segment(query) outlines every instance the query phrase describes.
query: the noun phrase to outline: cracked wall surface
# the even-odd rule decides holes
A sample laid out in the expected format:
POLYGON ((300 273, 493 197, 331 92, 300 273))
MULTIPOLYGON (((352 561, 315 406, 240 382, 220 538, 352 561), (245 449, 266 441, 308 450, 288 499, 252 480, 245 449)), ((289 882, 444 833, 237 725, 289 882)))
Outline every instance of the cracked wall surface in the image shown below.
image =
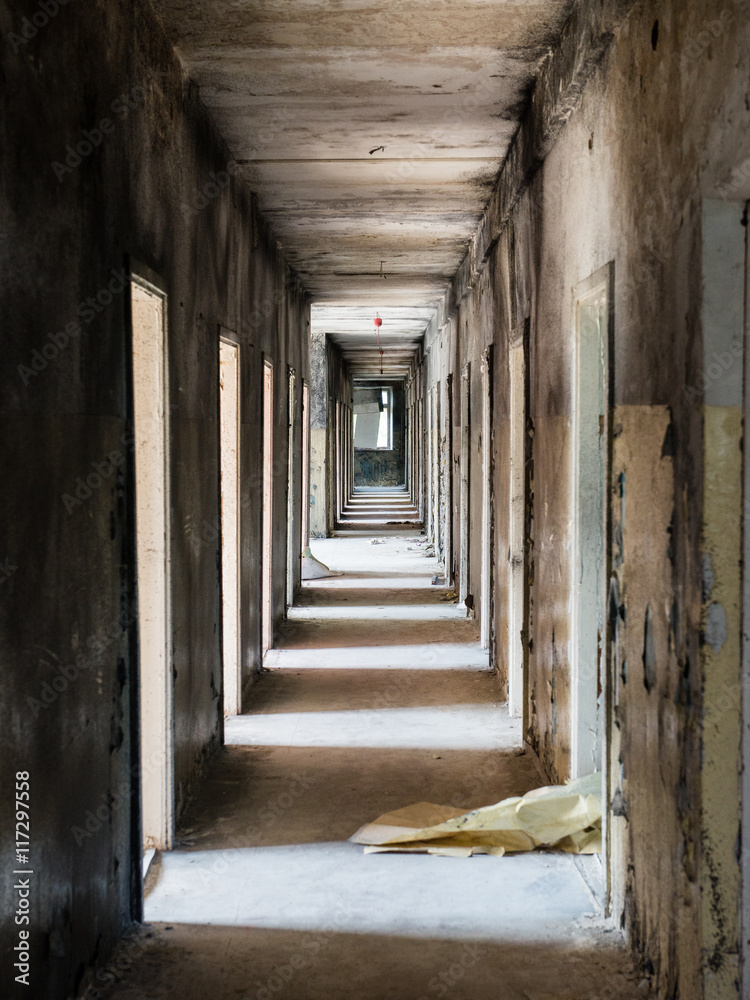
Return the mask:
MULTIPOLYGON (((2 44, 2 141, 3 327, 6 333, 1 372, 4 434, 0 507, 9 532, 6 555, 17 568, 2 586, 2 650, 8 669, 0 712, 5 753, 4 790, 17 768, 31 774, 33 848, 42 878, 33 886, 31 940, 38 997, 77 996, 85 969, 96 970, 132 917, 139 914, 141 846, 132 794, 138 790, 136 645, 129 393, 128 269, 130 257, 158 274, 168 292, 172 601, 172 672, 174 684, 175 808, 179 815, 222 732, 218 459, 218 328, 239 340, 242 357, 242 658, 246 687, 259 660, 260 443, 262 356, 274 359, 276 376, 276 615, 283 614, 286 529, 286 365, 307 379, 307 300, 258 213, 257 205, 147 4, 67 5, 29 38, 2 44)), ((33 4, 1 4, 4 37, 39 9, 33 4)), ((8 869, 12 836, 6 829, 1 856, 8 869)))
MULTIPOLYGON (((705 231, 704 199, 716 199, 740 227, 748 195, 750 16, 742 4, 580 4, 559 47, 546 66, 476 235, 429 338, 428 388, 493 346, 493 663, 501 678, 507 678, 509 397, 508 351, 525 319, 530 323, 527 512, 527 685, 524 721, 526 735, 552 780, 563 781, 570 772, 571 723, 573 288, 609 262, 614 263, 614 337, 612 345, 611 467, 606 500, 609 512, 607 629, 600 648, 609 680, 605 716, 610 824, 612 905, 650 979, 665 997, 738 996, 740 653, 741 413, 736 391, 742 371, 742 350, 728 333, 744 300, 725 279, 706 291, 704 254, 714 255, 713 271, 722 270, 721 250, 705 231), (716 582, 702 598, 701 558, 708 553, 716 582), (734 295, 734 316, 716 316, 716 303, 734 295), (460 331, 456 350, 444 339, 451 317, 460 331)), ((474 513, 469 563, 474 590, 479 564, 474 513)), ((473 469, 471 495, 481 493, 481 479, 473 469)))

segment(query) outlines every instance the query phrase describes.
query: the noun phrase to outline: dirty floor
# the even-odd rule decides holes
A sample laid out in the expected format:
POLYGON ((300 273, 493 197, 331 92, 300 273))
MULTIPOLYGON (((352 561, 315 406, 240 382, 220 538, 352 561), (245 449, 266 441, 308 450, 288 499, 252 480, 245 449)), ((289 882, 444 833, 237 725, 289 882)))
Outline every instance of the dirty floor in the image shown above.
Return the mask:
POLYGON ((523 750, 519 722, 508 717, 485 652, 479 648, 477 622, 468 620, 445 590, 431 584, 438 567, 420 535, 400 535, 337 538, 313 542, 313 554, 342 575, 307 583, 253 691, 251 712, 226 722, 226 746, 212 762, 200 793, 184 823, 176 850, 156 858, 148 875, 144 928, 125 943, 103 972, 120 981, 100 994, 118 1000, 270 1000, 424 1000, 445 995, 456 1000, 550 1000, 648 996, 647 984, 634 976, 616 931, 602 916, 597 891, 601 873, 598 858, 577 859, 555 852, 467 859, 367 854, 347 838, 378 814, 422 800, 475 808, 545 783, 534 757, 523 750))

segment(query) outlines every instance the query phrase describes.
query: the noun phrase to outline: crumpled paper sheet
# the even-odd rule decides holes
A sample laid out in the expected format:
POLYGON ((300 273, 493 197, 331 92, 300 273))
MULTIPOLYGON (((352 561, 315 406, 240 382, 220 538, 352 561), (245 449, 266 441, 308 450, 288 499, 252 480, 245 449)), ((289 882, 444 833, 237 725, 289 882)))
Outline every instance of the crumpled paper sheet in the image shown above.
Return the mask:
POLYGON ((382 815, 372 823, 365 825, 350 838, 350 842, 365 845, 365 853, 395 852, 404 853, 425 853, 464 857, 479 853, 501 855, 507 852, 531 851, 538 847, 552 847, 572 853, 588 854, 601 852, 601 774, 593 774, 561 786, 547 786, 533 790, 525 795, 508 798, 496 804, 469 811, 423 802, 382 815))

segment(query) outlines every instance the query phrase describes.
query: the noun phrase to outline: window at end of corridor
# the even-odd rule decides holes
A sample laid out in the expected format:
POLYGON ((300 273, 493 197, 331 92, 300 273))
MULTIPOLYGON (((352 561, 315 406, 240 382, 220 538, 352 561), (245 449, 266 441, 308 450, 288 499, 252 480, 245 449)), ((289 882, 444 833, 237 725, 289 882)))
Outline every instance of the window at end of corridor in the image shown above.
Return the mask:
POLYGON ((393 409, 391 388, 382 386, 369 386, 367 387, 355 387, 353 391, 353 441, 355 450, 392 450, 392 422, 393 409))

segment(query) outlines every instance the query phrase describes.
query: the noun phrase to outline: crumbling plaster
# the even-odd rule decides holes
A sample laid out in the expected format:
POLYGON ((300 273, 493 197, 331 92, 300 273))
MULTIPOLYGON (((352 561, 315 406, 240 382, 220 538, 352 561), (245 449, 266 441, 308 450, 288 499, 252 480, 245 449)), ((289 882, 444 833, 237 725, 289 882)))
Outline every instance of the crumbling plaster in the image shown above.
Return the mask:
MULTIPOLYGON (((530 391, 533 468, 531 555, 531 649, 526 723, 528 737, 553 780, 567 776, 570 718, 568 623, 570 617, 572 288, 609 261, 614 261, 613 427, 614 457, 610 512, 614 532, 610 541, 618 651, 606 650, 625 670, 614 684, 611 712, 612 878, 614 915, 621 920, 648 974, 666 997, 736 996, 738 896, 737 807, 738 686, 726 687, 738 671, 738 620, 728 607, 724 615, 735 642, 721 671, 701 639, 701 529, 708 516, 713 538, 725 538, 724 581, 736 589, 739 554, 739 506, 731 501, 725 515, 704 490, 703 454, 735 456, 716 475, 739 476, 738 431, 704 442, 722 424, 702 409, 704 364, 701 347, 701 200, 705 195, 740 201, 748 197, 750 25, 745 4, 581 4, 536 85, 531 110, 514 141, 482 222, 441 310, 428 359, 428 387, 470 360, 476 365, 487 342, 494 343, 494 658, 501 677, 508 671, 503 648, 507 625, 508 346, 525 318, 530 319, 530 391), (460 316, 458 357, 440 341, 453 314, 460 316), (711 723, 711 690, 718 685, 724 697, 719 722, 711 723), (723 729, 706 757, 707 724, 723 729), (708 833, 701 829, 701 810, 707 811, 708 833), (627 509, 626 527, 617 519, 627 509)), ((473 472, 471 490, 481 492, 481 483, 473 472)))
MULTIPOLYGON (((1 4, 3 89, 0 97, 4 351, 0 374, 4 435, 0 508, 9 531, 4 556, 15 569, 2 586, 3 659, 9 666, 0 700, 5 790, 17 769, 30 772, 34 861, 43 876, 33 883, 31 936, 36 997, 77 996, 86 969, 94 973, 130 920, 139 915, 141 844, 133 798, 138 794, 137 695, 132 454, 129 444, 129 326, 127 272, 131 258, 159 275, 168 295, 173 675, 176 810, 179 815, 222 731, 218 443, 218 326, 239 340, 242 353, 243 666, 246 684, 259 660, 259 624, 256 617, 260 543, 260 391, 263 354, 273 357, 276 369, 276 612, 283 614, 286 525, 286 365, 308 378, 305 344, 309 307, 298 279, 276 247, 252 196, 147 3, 65 5, 29 38, 21 35, 22 19, 39 12, 36 3, 1 4), (108 455, 122 454, 106 474, 108 455), (76 482, 91 477, 90 494, 76 482), (85 147, 84 127, 96 140, 85 147), (79 308, 91 296, 97 308, 79 308), (97 481, 95 462, 106 469, 97 481)), ((7 871, 12 868, 11 810, 4 809, 2 859, 7 871)))

